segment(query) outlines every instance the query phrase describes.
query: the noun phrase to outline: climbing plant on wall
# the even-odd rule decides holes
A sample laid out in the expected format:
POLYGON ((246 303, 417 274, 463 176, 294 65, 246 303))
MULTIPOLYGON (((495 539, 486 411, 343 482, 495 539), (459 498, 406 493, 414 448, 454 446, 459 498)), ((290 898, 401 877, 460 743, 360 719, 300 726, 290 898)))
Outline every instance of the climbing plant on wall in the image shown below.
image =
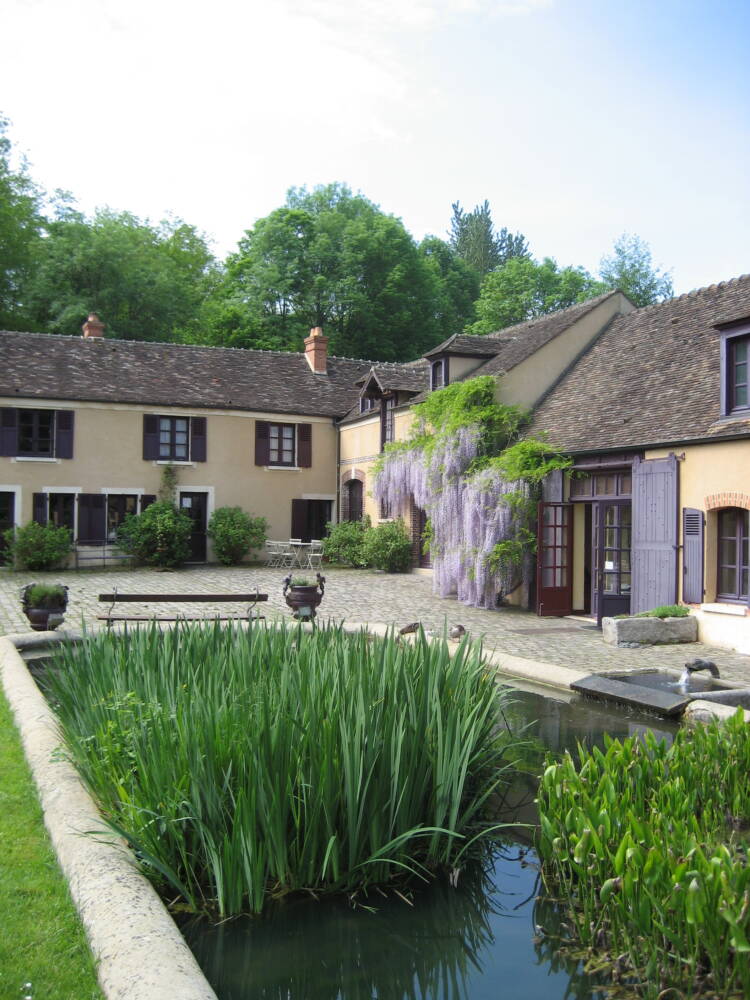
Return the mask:
POLYGON ((395 509, 404 509, 412 499, 428 513, 434 590, 442 596, 455 592, 461 602, 490 609, 530 575, 536 543, 534 519, 543 479, 554 469, 566 468, 572 463, 544 441, 520 436, 529 418, 519 407, 498 403, 495 398, 496 381, 487 375, 451 385, 430 394, 425 401, 414 408, 415 419, 408 439, 388 445, 376 465, 373 496, 395 509))

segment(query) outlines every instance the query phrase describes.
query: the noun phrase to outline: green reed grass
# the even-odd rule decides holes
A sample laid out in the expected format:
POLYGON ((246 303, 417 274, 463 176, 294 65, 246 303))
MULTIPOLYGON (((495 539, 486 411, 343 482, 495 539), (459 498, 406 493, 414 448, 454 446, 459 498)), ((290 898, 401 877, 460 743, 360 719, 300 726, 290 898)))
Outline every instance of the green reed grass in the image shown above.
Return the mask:
POLYGON ((322 627, 309 634, 298 627, 223 628, 219 624, 86 637, 78 648, 63 650, 50 673, 51 697, 56 704, 67 749, 111 824, 133 844, 153 878, 195 910, 208 909, 223 915, 260 911, 267 897, 297 890, 353 892, 458 865, 471 845, 490 835, 488 804, 512 758, 511 738, 496 728, 501 696, 477 649, 465 642, 451 658, 446 642, 430 643, 421 635, 413 646, 322 627))
POLYGON ((671 748, 648 734, 645 740, 608 741, 605 751, 579 749, 578 767, 570 755, 546 768, 539 790, 541 818, 540 848, 547 882, 567 899, 577 942, 589 950, 593 965, 606 966, 645 997, 669 996, 734 998, 750 996, 750 868, 747 863, 750 833, 750 729, 739 714, 723 726, 714 725, 680 730, 671 748))

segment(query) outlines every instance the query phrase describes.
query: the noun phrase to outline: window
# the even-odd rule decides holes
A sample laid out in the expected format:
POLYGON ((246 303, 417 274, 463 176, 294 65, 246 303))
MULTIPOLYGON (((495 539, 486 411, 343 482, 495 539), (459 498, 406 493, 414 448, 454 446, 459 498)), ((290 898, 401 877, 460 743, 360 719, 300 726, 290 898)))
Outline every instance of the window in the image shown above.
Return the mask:
POLYGON ((74 412, 70 410, 34 409, 3 407, 0 411, 0 456, 26 458, 49 459, 53 458, 68 459, 73 458, 73 424, 74 412))
POLYGON ((431 370, 431 386, 432 390, 436 390, 448 384, 448 358, 442 358, 432 363, 431 370))
POLYGON ((128 514, 137 514, 138 499, 136 495, 121 495, 111 494, 107 496, 106 529, 107 540, 112 541, 116 539, 117 530, 128 514))
POLYGON ((194 462, 205 462, 207 451, 207 423, 205 417, 192 417, 157 415, 145 414, 143 420, 143 459, 155 461, 194 462))
POLYGON ((57 527, 66 527, 74 531, 75 515, 75 494, 71 493, 51 493, 47 495, 48 504, 47 519, 49 523, 57 527))
POLYGON ((750 534, 750 511, 737 508, 727 508, 719 512, 718 563, 718 576, 717 595, 720 600, 747 602, 749 594, 748 578, 750 562, 748 550, 750 534))
POLYGON ((280 424, 269 424, 269 465, 295 466, 295 430, 294 425, 280 424))
POLYGON ((17 455, 22 456, 35 456, 54 457, 54 440, 55 410, 30 410, 20 409, 18 413, 18 436, 17 455))
POLYGON ((159 460, 187 461, 189 453, 189 425, 188 418, 180 417, 159 417, 159 460))
POLYGON ((354 479, 348 482, 344 487, 343 506, 343 520, 348 521, 361 521, 363 513, 363 485, 361 481, 354 479))
POLYGON ((381 446, 394 440, 394 410, 396 403, 396 398, 394 394, 383 398, 381 402, 381 446))
POLYGON ((368 412, 374 408, 375 400, 370 396, 361 396, 360 399, 360 413, 364 413, 368 412))
POLYGON ((730 416, 737 413, 745 417, 750 409, 750 392, 748 374, 750 358, 750 323, 746 322, 742 324, 735 324, 721 332, 721 370, 722 374, 721 397, 721 411, 723 416, 730 416))

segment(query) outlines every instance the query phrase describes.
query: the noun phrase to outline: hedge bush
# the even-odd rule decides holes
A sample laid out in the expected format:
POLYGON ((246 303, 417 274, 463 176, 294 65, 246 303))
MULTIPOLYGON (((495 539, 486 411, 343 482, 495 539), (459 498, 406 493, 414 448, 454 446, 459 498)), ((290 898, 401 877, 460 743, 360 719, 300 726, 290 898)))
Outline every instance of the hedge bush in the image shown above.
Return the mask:
POLYGON ((190 555, 190 537, 193 525, 192 519, 168 501, 158 501, 148 506, 140 515, 128 515, 118 529, 117 536, 117 545, 136 562, 141 564, 166 568, 172 568, 181 565, 190 555))
POLYGON ((239 507, 221 507, 214 511, 208 523, 207 533, 212 542, 217 559, 222 565, 238 565, 251 551, 262 549, 267 537, 268 525, 266 519, 260 516, 254 517, 239 507))
POLYGON ((411 568, 412 554, 412 543, 404 524, 401 520, 384 522, 366 530, 362 549, 366 565, 392 573, 401 572, 406 572, 411 568))
POLYGON ((363 549, 365 534, 371 526, 370 518, 366 516, 360 521, 344 521, 338 524, 330 523, 326 527, 327 535, 323 541, 323 554, 328 561, 356 568, 362 568, 368 565, 364 555, 363 549))
POLYGON ((62 565, 66 560, 72 549, 72 533, 68 527, 57 527, 48 523, 43 525, 33 521, 22 527, 9 529, 3 534, 7 544, 7 560, 15 569, 30 570, 50 570, 62 565))

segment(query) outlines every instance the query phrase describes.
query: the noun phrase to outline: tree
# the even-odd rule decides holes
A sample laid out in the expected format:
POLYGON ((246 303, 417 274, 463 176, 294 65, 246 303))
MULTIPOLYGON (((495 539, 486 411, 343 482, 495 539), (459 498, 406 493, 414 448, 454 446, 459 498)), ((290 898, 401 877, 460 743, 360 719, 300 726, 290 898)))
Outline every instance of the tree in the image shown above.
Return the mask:
POLYGON ((511 234, 505 226, 496 234, 492 220, 489 203, 486 199, 482 206, 478 205, 469 214, 462 209, 459 202, 452 203, 453 214, 449 233, 451 246, 458 256, 474 269, 480 278, 504 264, 511 258, 528 256, 528 244, 522 233, 511 234))
POLYGON ((25 161, 21 162, 20 168, 14 169, 11 163, 12 145, 7 133, 10 122, 0 114, 0 328, 19 328, 26 325, 23 297, 23 290, 32 268, 41 237, 43 221, 41 210, 42 192, 29 177, 25 161))
POLYGON ((514 257, 504 265, 485 277, 476 306, 478 320, 466 331, 473 334, 485 334, 562 309, 597 295, 604 291, 604 287, 582 268, 574 267, 560 268, 554 259, 546 258, 540 263, 526 257, 514 257))
POLYGON ((194 326, 201 305, 214 281, 215 262, 203 236, 193 227, 175 218, 154 226, 129 213, 115 213, 108 209, 98 210, 92 220, 87 219, 69 200, 58 199, 55 218, 47 224, 47 237, 38 244, 34 272, 26 284, 26 303, 32 322, 40 329, 49 333, 77 335, 87 312, 96 311, 107 325, 107 335, 132 340, 178 340, 194 326))
POLYGON ((618 289, 624 292, 636 306, 644 306, 671 299, 674 295, 671 273, 662 271, 653 265, 650 246, 635 234, 624 233, 615 241, 613 254, 602 258, 600 265, 600 274, 602 281, 607 288, 618 289))
POLYGON ((479 295, 480 281, 476 271, 460 258, 445 241, 433 236, 427 236, 421 242, 419 249, 434 277, 436 288, 436 308, 435 317, 441 342, 455 333, 459 333, 475 319, 475 302, 479 295))
POLYGON ((332 353, 390 361, 411 359, 439 341, 439 286, 435 272, 399 220, 385 213, 361 195, 354 195, 345 185, 332 184, 312 190, 291 188, 285 205, 257 222, 240 241, 238 252, 229 259, 225 280, 205 308, 213 323, 206 336, 214 343, 230 341, 243 346, 270 346, 278 349, 299 350, 311 326, 322 326, 331 340, 332 353))

